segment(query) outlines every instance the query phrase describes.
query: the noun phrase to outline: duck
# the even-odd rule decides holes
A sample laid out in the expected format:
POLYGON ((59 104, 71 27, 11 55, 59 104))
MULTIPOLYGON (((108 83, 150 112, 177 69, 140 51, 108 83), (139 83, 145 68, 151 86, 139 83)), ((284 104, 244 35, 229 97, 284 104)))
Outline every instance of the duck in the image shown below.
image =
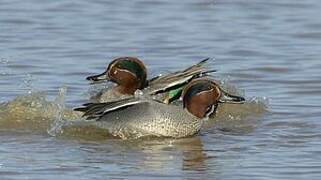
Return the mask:
POLYGON ((116 85, 114 87, 105 89, 101 91, 90 99, 94 100, 91 102, 105 102, 116 101, 121 99, 125 99, 131 97, 136 93, 142 93, 147 94, 157 99, 162 101, 167 104, 177 99, 181 93, 184 86, 194 78, 208 75, 208 74, 217 71, 215 70, 205 70, 204 65, 210 58, 206 58, 195 64, 183 70, 163 75, 156 76, 148 80, 147 79, 147 69, 143 62, 139 59, 135 57, 120 57, 111 61, 104 72, 96 75, 89 76, 85 78, 93 83, 99 83, 103 81, 109 81, 114 83, 116 85))
POLYGON ((184 88, 181 95, 181 105, 173 104, 169 105, 151 98, 140 96, 136 96, 112 102, 98 103, 88 103, 73 110, 83 112, 83 116, 86 122, 99 128, 106 129, 112 135, 123 139, 138 138, 148 136, 180 138, 196 135, 200 130, 204 121, 214 114, 220 103, 241 103, 245 102, 245 98, 240 96, 232 95, 226 92, 216 83, 212 80, 204 77, 194 79, 187 84, 184 88))

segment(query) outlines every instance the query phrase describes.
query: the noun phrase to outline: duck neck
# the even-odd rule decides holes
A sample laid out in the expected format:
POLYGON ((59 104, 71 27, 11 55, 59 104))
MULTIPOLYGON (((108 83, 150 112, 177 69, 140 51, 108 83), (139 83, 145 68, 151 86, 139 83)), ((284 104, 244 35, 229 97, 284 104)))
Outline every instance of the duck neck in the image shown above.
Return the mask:
POLYGON ((137 88, 133 86, 128 86, 118 85, 114 87, 114 90, 122 94, 130 95, 134 95, 134 94, 137 89, 137 88))

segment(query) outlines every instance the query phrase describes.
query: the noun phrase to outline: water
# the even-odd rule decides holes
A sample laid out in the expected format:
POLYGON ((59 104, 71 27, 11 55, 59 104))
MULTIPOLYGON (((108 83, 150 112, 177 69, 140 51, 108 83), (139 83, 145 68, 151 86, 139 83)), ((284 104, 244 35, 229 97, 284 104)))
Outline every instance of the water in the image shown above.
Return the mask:
POLYGON ((0 101, 4 103, 0 109, 0 153, 0 179, 128 179, 169 179, 321 179, 321 125, 320 121, 321 79, 321 38, 320 3, 316 0, 297 1, 289 0, 272 0, 268 1, 250 0, 207 0, 165 1, 152 0, 116 1, 86 0, 50 1, 31 0, 27 1, 9 0, 1 0, 0 6, 0 101), (101 132, 91 129, 71 129, 62 136, 53 137, 46 133, 52 122, 47 119, 56 119, 62 116, 56 110, 62 107, 54 101, 61 87, 67 87, 64 106, 73 107, 86 101, 92 89, 85 80, 86 76, 102 71, 111 59, 123 55, 140 57, 145 62, 151 76, 177 70, 192 64, 205 57, 214 57, 215 61, 210 66, 218 70, 214 77, 222 82, 226 79, 249 99, 254 98, 245 105, 221 107, 216 122, 208 122, 202 133, 194 137, 179 139, 156 139, 122 140, 108 136, 101 132))

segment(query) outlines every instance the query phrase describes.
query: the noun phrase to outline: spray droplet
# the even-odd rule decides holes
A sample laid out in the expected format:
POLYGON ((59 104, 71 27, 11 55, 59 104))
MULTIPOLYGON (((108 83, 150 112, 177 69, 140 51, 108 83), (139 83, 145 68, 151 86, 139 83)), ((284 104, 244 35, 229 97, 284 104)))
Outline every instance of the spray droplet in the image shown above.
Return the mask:
POLYGON ((61 134, 62 132, 62 128, 66 123, 66 122, 63 118, 65 106, 65 95, 67 91, 67 87, 63 86, 65 87, 60 88, 59 91, 58 95, 54 102, 55 102, 56 106, 56 111, 54 117, 54 122, 52 123, 47 131, 49 135, 53 136, 57 136, 57 134, 61 134))

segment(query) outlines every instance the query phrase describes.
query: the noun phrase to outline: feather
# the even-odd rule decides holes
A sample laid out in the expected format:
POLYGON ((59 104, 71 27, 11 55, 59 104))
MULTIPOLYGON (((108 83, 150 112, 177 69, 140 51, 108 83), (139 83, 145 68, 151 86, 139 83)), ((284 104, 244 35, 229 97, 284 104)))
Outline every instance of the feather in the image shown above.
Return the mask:
POLYGON ((153 78, 148 81, 149 94, 151 95, 155 95, 161 93, 178 88, 180 88, 185 85, 193 79, 198 77, 205 76, 213 72, 216 72, 216 70, 209 70, 205 71, 203 65, 211 58, 206 58, 198 63, 182 71, 179 71, 162 76, 157 76, 153 78), (152 87, 153 89, 150 88, 152 87))
POLYGON ((128 107, 133 106, 137 104, 148 103, 148 100, 132 97, 130 98, 124 99, 116 101, 103 103, 89 103, 83 104, 83 107, 74 108, 75 111, 79 111, 84 112, 83 117, 86 117, 87 120, 94 120, 92 119, 98 120, 103 116, 109 113, 114 111, 118 111, 128 107))

